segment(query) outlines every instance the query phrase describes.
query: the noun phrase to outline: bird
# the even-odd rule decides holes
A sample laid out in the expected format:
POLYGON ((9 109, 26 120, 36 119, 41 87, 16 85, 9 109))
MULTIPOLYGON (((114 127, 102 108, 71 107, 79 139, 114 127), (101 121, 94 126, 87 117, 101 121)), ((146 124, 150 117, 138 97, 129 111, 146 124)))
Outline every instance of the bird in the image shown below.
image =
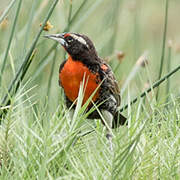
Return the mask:
POLYGON ((45 35, 45 37, 56 41, 64 48, 69 57, 60 64, 59 73, 59 85, 63 88, 65 96, 66 104, 67 108, 75 109, 76 105, 76 101, 78 97, 79 90, 84 78, 85 78, 85 87, 83 100, 82 103, 83 106, 94 92, 94 94, 92 98, 87 107, 87 111, 95 105, 93 104, 99 105, 97 109, 90 113, 87 118, 92 119, 100 119, 102 123, 106 128, 106 137, 109 141, 112 149, 112 129, 118 127, 127 123, 127 119, 123 115, 118 112, 118 108, 121 102, 120 91, 117 80, 116 79, 111 68, 103 59, 99 57, 95 47, 93 43, 88 36, 82 34, 70 32, 66 32, 59 34, 55 34, 45 35))

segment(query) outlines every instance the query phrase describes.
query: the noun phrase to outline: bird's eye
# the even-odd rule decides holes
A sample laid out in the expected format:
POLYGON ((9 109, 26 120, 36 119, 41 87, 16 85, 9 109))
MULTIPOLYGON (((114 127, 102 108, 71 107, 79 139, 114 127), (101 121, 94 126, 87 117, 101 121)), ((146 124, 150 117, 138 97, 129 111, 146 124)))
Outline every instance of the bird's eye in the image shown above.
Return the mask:
POLYGON ((70 36, 69 35, 66 39, 67 42, 72 42, 73 40, 74 39, 70 36))

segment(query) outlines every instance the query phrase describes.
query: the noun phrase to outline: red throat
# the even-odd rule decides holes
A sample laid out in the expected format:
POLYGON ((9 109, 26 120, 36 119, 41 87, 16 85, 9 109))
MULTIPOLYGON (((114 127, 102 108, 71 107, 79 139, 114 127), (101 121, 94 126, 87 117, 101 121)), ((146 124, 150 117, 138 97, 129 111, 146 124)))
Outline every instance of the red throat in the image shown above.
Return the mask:
POLYGON ((73 102, 77 99, 81 82, 83 82, 83 78, 85 77, 85 83, 84 81, 85 90, 83 102, 83 104, 87 101, 94 91, 97 89, 97 91, 96 92, 92 99, 94 101, 96 101, 99 96, 99 88, 98 90, 97 88, 100 82, 98 75, 99 74, 93 74, 83 63, 79 61, 74 61, 69 55, 69 57, 63 68, 60 73, 59 76, 61 84, 64 89, 64 91, 69 100, 73 102))

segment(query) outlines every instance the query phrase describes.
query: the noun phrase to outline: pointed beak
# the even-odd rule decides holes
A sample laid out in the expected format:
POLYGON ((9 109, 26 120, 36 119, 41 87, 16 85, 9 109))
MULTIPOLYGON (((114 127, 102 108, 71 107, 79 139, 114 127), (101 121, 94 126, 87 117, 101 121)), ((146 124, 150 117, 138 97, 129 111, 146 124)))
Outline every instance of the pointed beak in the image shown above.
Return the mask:
POLYGON ((43 37, 54 40, 58 42, 63 46, 67 46, 65 45, 67 44, 64 38, 63 34, 53 34, 49 35, 46 35, 43 37))

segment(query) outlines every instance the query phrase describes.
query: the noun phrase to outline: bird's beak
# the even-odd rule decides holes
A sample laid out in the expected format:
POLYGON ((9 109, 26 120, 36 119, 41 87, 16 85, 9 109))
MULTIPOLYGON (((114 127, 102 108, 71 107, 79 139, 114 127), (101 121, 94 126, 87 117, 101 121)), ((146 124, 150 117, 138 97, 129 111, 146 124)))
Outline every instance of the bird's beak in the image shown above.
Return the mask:
POLYGON ((43 37, 54 40, 58 42, 63 46, 67 46, 65 45, 67 44, 64 38, 63 34, 53 34, 49 35, 46 35, 43 37))

